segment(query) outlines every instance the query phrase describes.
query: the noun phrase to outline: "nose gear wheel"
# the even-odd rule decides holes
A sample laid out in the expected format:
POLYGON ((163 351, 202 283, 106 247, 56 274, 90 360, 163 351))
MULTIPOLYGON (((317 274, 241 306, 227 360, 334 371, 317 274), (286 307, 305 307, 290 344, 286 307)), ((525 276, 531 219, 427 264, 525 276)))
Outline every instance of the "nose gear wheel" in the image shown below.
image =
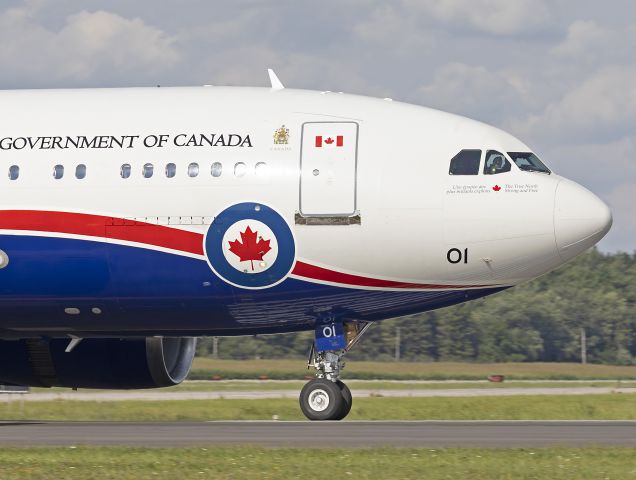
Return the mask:
POLYGON ((335 420, 342 412, 345 401, 337 384, 325 379, 315 379, 308 382, 303 388, 300 394, 300 406, 305 416, 311 420, 335 420))

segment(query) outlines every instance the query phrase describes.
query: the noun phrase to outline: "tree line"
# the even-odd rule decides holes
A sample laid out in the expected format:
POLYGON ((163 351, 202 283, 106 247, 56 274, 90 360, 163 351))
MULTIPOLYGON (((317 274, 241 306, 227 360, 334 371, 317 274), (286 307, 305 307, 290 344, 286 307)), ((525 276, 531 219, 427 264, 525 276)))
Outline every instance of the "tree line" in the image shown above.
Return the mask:
MULTIPOLYGON (((636 365, 636 319, 634 312, 636 301, 636 255, 624 253, 604 254, 594 249, 579 257, 569 264, 540 278, 486 298, 434 311, 379 322, 370 329, 348 358, 360 360, 449 361, 505 362, 580 362, 584 356, 591 363, 636 365)), ((219 358, 232 359, 306 357, 314 332, 304 332, 291 334, 217 338, 216 351, 211 337, 199 341, 198 354, 210 356, 215 352, 219 358)))

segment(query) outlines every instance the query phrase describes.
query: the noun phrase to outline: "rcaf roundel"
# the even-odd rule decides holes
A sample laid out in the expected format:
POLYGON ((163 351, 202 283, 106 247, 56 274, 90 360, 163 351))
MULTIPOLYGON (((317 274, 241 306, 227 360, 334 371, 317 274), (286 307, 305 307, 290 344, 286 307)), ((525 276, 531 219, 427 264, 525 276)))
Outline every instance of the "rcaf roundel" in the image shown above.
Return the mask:
POLYGON ((210 266, 220 278, 233 285, 244 288, 264 288, 272 286, 284 280, 291 270, 295 260, 295 246, 291 229, 281 215, 266 205, 255 203, 241 203, 228 208, 216 216, 205 237, 205 252, 210 266))

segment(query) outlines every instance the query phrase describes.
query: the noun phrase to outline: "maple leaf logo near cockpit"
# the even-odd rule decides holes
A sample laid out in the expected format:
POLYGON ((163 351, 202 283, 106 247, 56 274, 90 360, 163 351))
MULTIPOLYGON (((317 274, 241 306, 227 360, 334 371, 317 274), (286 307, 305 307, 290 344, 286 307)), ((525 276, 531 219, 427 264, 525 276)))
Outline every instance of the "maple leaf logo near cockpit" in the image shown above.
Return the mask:
POLYGON ((258 236, 258 232, 250 230, 252 229, 248 225, 244 232, 240 232, 241 240, 237 239, 229 242, 230 247, 229 250, 237 256, 239 257, 240 262, 251 261, 251 270, 254 271, 254 261, 263 261, 263 257, 271 250, 270 241, 258 236))

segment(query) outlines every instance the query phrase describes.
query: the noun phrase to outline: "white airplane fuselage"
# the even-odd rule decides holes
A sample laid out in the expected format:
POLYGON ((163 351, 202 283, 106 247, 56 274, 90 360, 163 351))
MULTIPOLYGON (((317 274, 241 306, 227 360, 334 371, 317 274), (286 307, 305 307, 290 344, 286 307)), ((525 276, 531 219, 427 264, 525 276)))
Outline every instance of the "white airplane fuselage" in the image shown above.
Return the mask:
POLYGON ((462 117, 398 102, 332 93, 258 88, 205 87, 0 92, 0 338, 255 334, 313 329, 321 317, 373 321, 438 308, 491 294, 546 273, 594 245, 611 227, 611 214, 603 202, 582 187, 553 173, 520 170, 509 152, 532 152, 525 144, 498 129, 462 117), (451 160, 462 150, 480 150, 477 174, 449 174, 451 160), (498 151, 508 166, 497 172, 486 164, 498 151))

